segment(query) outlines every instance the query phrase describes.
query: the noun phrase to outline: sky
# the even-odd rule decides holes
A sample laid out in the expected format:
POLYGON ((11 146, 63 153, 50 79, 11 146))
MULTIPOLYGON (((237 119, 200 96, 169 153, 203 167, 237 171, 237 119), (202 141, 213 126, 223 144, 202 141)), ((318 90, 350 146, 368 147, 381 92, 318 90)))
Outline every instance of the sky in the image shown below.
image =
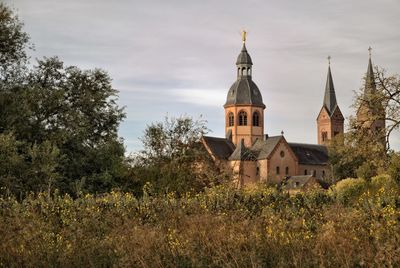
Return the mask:
MULTIPOLYGON (((33 60, 58 55, 66 65, 73 65, 85 69, 101 68, 107 71, 113 79, 113 85, 119 92, 119 104, 125 107, 126 119, 120 125, 119 134, 123 139, 128 153, 139 151, 142 147, 140 139, 147 125, 164 120, 165 116, 176 117, 183 115, 205 119, 212 136, 224 136, 224 105, 227 92, 236 79, 236 60, 242 45, 240 32, 244 29, 248 32, 246 46, 253 61, 253 79, 261 91, 265 105, 265 133, 278 136, 282 131, 289 142, 317 143, 316 118, 322 106, 328 65, 327 56, 331 55, 331 66, 338 103, 345 119, 354 114, 353 102, 354 92, 360 89, 368 61, 368 46, 372 47, 372 63, 386 69, 389 74, 400 74, 400 0, 354 0, 350 1, 330 0, 250 0, 246 1, 228 0, 129 0, 5 0, 16 12, 25 24, 24 29, 30 36, 36 50, 28 52, 33 60)), ((395 132, 391 140, 391 147, 400 150, 400 134, 395 132)))

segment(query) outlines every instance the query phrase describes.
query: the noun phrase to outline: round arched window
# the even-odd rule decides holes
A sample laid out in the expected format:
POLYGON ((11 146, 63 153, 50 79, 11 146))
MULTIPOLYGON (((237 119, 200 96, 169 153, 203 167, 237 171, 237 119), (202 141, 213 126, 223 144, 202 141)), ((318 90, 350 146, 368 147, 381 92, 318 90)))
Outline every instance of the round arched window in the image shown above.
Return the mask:
POLYGON ((260 117, 258 112, 254 112, 252 118, 252 125, 255 126, 259 126, 260 122, 260 117))
POLYGON ((239 114, 239 126, 247 126, 247 113, 245 111, 241 111, 239 114))
POLYGON ((282 158, 285 156, 285 152, 283 151, 282 152, 281 150, 280 155, 282 158))
POLYGON ((229 127, 234 126, 234 115, 231 111, 228 115, 228 125, 229 127))

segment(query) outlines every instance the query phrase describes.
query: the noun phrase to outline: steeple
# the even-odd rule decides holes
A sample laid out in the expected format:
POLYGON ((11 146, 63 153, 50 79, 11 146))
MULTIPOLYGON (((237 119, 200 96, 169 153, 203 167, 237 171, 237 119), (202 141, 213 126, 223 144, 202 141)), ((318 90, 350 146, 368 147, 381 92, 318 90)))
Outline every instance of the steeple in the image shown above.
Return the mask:
POLYGON ((371 53, 372 49, 373 48, 369 47, 369 60, 367 69, 365 85, 365 89, 364 92, 372 91, 376 90, 375 77, 374 75, 372 62, 371 57, 371 53))
POLYGON ((246 48, 246 37, 247 33, 246 31, 242 31, 242 37, 243 45, 240 54, 239 54, 236 62, 237 68, 237 78, 239 79, 248 78, 246 79, 251 79, 252 66, 253 64, 250 56, 246 48))
POLYGON ((325 91, 323 105, 325 106, 331 116, 334 111, 337 105, 336 95, 335 92, 333 80, 331 72, 330 63, 330 57, 331 59, 330 55, 328 58, 329 62, 327 77, 325 91))
POLYGON ((264 131, 264 111, 265 107, 260 90, 254 82, 252 78, 252 60, 246 48, 246 32, 242 31, 242 48, 236 60, 237 72, 237 79, 230 88, 227 95, 226 101, 224 105, 225 111, 225 129, 226 137, 230 139, 235 145, 240 146, 243 138, 244 145, 249 147, 258 139, 263 139, 264 131))
POLYGON ((323 103, 323 104, 317 119, 318 144, 328 144, 330 140, 337 135, 344 132, 344 118, 339 108, 337 103, 335 90, 331 71, 330 64, 331 57, 328 55, 328 70, 323 103))
POLYGON ((369 47, 369 58, 367 70, 365 78, 364 96, 363 94, 362 98, 363 98, 357 111, 357 121, 363 128, 368 129, 374 133, 374 135, 378 137, 379 141, 385 146, 385 125, 386 127, 385 118, 386 116, 384 106, 380 101, 379 94, 375 81, 375 76, 374 72, 371 57, 371 52, 373 48, 369 47))

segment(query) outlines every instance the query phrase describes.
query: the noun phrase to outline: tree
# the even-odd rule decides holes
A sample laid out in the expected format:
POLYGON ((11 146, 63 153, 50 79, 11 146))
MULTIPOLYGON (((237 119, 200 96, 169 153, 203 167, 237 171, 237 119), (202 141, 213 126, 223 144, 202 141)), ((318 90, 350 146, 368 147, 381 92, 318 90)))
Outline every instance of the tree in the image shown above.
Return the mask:
POLYGON ((164 122, 157 122, 152 124, 147 127, 142 138, 144 149, 137 155, 133 159, 134 178, 143 186, 146 182, 150 182, 156 192, 162 193, 172 191, 179 193, 183 193, 189 191, 199 191, 206 187, 220 182, 222 178, 216 169, 214 164, 200 142, 202 135, 208 132, 204 120, 194 120, 186 115, 178 118, 165 118, 164 122))
POLYGON ((357 118, 349 117, 349 129, 340 140, 333 141, 330 147, 330 159, 335 175, 336 179, 343 179, 347 177, 357 177, 370 178, 386 171, 390 162, 388 152, 390 152, 390 136, 394 131, 399 129, 400 123, 400 80, 398 75, 386 76, 384 69, 375 66, 374 81, 367 80, 372 78, 365 77, 365 86, 361 88, 359 92, 356 92, 355 99, 353 106, 357 111, 357 118))
POLYGON ((128 168, 124 155, 125 150, 122 139, 119 138, 117 132, 119 124, 125 116, 123 109, 117 105, 117 92, 112 86, 110 76, 104 71, 99 69, 89 70, 82 70, 74 66, 65 67, 62 61, 56 57, 39 59, 34 69, 29 69, 26 52, 28 45, 28 35, 22 31, 22 24, 9 8, 0 3, 0 134, 3 138, 0 142, 0 148, 5 149, 3 163, 9 163, 13 170, 4 165, 0 169, 0 184, 19 196, 28 191, 48 190, 56 187, 65 192, 74 193, 80 191, 103 192, 126 184, 128 168))
POLYGON ((26 49, 29 48, 29 35, 22 30, 23 24, 19 20, 17 16, 4 4, 0 2, 0 77, 2 81, 11 79, 13 75, 17 75, 20 70, 25 64, 27 60, 26 49))

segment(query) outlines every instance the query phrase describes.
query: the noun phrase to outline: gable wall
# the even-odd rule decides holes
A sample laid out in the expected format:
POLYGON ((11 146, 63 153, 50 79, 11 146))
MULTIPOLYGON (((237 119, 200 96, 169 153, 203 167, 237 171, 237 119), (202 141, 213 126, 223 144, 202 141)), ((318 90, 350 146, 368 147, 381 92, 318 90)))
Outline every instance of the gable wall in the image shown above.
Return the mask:
POLYGON ((271 154, 268 160, 268 166, 267 171, 268 169, 267 181, 273 183, 280 183, 284 176, 293 176, 297 175, 298 165, 297 160, 292 151, 289 147, 286 142, 282 141, 276 146, 275 150, 271 154), (286 175, 286 167, 290 168, 289 169, 289 173, 286 175), (279 167, 279 175, 276 171, 277 167, 279 167), (285 156, 281 157, 281 152, 283 152, 285 156))

